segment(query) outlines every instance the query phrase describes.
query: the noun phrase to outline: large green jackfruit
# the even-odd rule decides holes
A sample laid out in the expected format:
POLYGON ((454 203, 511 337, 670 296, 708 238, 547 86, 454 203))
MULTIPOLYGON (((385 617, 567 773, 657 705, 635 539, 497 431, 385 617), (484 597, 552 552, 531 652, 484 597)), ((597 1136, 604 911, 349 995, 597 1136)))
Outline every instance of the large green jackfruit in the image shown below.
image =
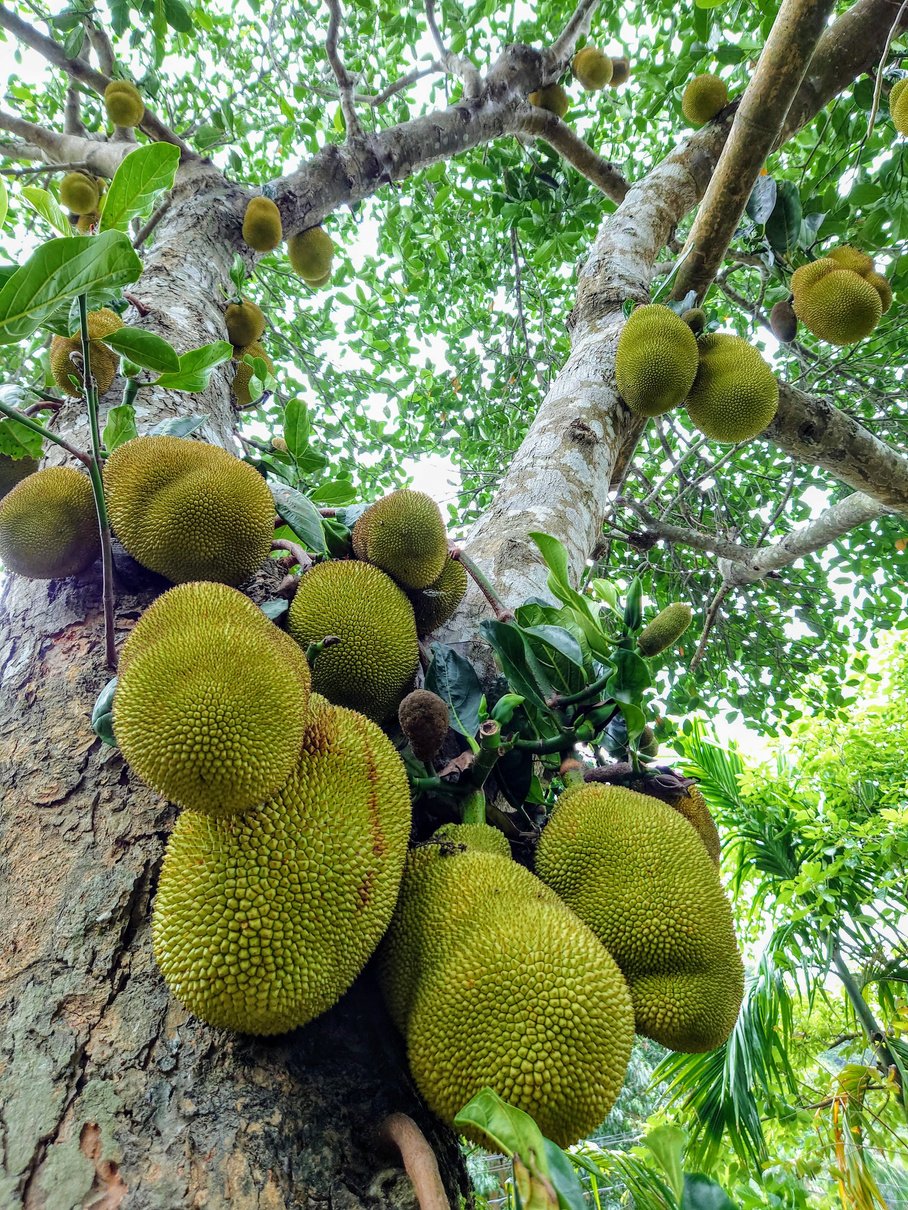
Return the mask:
POLYGON ((280 244, 282 237, 282 223, 280 211, 272 199, 262 196, 256 196, 249 201, 244 216, 242 228, 243 238, 247 245, 257 251, 264 253, 272 250, 280 244))
POLYGON ((425 589, 439 577, 444 567, 448 552, 447 535, 439 507, 430 497, 422 492, 404 489, 394 492, 371 505, 356 522, 352 534, 352 546, 357 557, 378 567, 406 589, 425 589))
POLYGON ((731 906, 723 891, 715 865, 698 833, 682 815, 658 799, 615 786, 591 784, 564 792, 542 835, 536 854, 536 872, 590 927, 617 962, 629 983, 634 1003, 637 1031, 676 1051, 699 1052, 714 1049, 727 1038, 737 1018, 743 993, 743 968, 733 928, 731 906))
POLYGON ((602 89, 611 82, 613 71, 613 60, 598 48, 590 45, 585 47, 574 55, 572 62, 572 73, 574 77, 586 91, 597 91, 602 89))
POLYGON ((24 479, 38 470, 38 461, 30 457, 26 457, 15 459, 8 455, 0 454, 0 500, 4 497, 11 489, 24 479))
POLYGON ((99 527, 91 484, 87 475, 70 467, 46 467, 21 480, 0 502, 0 561, 7 571, 29 578, 53 579, 76 575, 92 564, 101 553, 99 527))
POLYGON ((293 769, 308 716, 310 673, 301 650, 244 595, 222 584, 196 582, 175 587, 158 598, 142 617, 125 643, 114 700, 114 731, 123 755, 136 774, 162 795, 181 806, 221 817, 243 811, 277 791, 293 769))
POLYGON ((192 440, 166 436, 142 436, 117 447, 106 462, 104 476, 111 523, 122 544, 139 563, 176 583, 194 580, 209 580, 236 585, 253 574, 268 556, 273 535, 274 501, 264 479, 251 467, 219 447, 192 440))
POLYGON ((622 329, 617 345, 615 367, 618 389, 628 406, 638 415, 656 416, 680 405, 686 397, 694 381, 698 366, 698 343, 690 327, 670 308, 655 303, 635 308, 622 329))
POLYGON ((130 128, 140 125, 144 117, 145 105, 140 93, 134 84, 126 80, 113 80, 106 86, 104 94, 104 103, 108 119, 116 126, 130 128))
POLYGON ((713 119, 728 103, 728 91, 725 82, 720 78, 711 74, 702 74, 689 81, 682 96, 682 111, 686 119, 693 125, 698 127, 713 119))
POLYGON ((869 255, 845 244, 830 251, 827 255, 796 270, 792 276, 791 286, 797 318, 815 335, 836 345, 849 345, 869 335, 892 303, 892 291, 887 278, 875 271, 873 259, 869 255))
POLYGON ((354 561, 333 561, 320 564, 303 575, 289 610, 288 629, 303 649, 332 635, 341 641, 317 654, 313 669, 313 688, 337 705, 349 706, 380 722, 399 706, 418 663, 418 645, 413 609, 406 597, 388 576, 372 565, 354 561))
POLYGON ((771 369, 757 349, 738 336, 714 332, 699 341, 699 362, 696 379, 688 395, 686 407, 691 420, 702 433, 716 441, 730 443, 752 439, 764 430, 775 416, 778 407, 779 387, 771 369))
POLYGON ((85 214, 97 210, 99 198, 99 185, 97 179, 81 172, 70 172, 63 176, 60 185, 60 201, 63 206, 78 215, 85 214))
POLYGON ((180 817, 168 844, 152 920, 155 957, 171 992, 191 1012, 214 1026, 256 1034, 276 1034, 305 1024, 335 1003, 363 968, 389 923, 397 897, 410 828, 410 795, 405 770, 391 743, 374 724, 352 711, 336 708, 316 698, 294 771, 277 794, 257 808, 231 819, 214 819, 189 811, 180 817))
MULTIPOLYGON (((121 318, 109 308, 102 308, 88 314, 87 318, 90 341, 89 355, 92 375, 95 380, 99 394, 103 396, 111 386, 119 364, 119 357, 100 342, 123 326, 121 318)), ((71 359, 71 353, 82 354, 81 334, 77 331, 67 338, 56 334, 52 337, 50 351, 50 365, 55 382, 61 390, 75 398, 83 393, 79 372, 71 359)))
POLYGON ((896 130, 903 135, 908 134, 908 78, 899 79, 893 86, 888 97, 890 111, 896 130))
POLYGON ((381 953, 380 973, 389 1008, 405 1036, 410 1067, 420 1091, 434 1111, 448 1124, 470 1098, 486 1085, 535 1118, 545 1135, 565 1146, 590 1132, 606 1116, 622 1085, 632 1043, 633 1017, 627 986, 611 957, 586 927, 540 881, 508 857, 500 839, 481 825, 445 828, 443 834, 409 856, 396 912, 381 953))
POLYGON ((334 249, 334 242, 321 226, 315 226, 293 236, 287 241, 288 256, 293 270, 310 285, 324 284, 331 271, 334 249))
POLYGON ((466 571, 461 561, 448 557, 437 579, 423 590, 410 591, 408 595, 414 610, 418 635, 422 636, 430 633, 446 623, 454 614, 466 594, 468 583, 466 571))

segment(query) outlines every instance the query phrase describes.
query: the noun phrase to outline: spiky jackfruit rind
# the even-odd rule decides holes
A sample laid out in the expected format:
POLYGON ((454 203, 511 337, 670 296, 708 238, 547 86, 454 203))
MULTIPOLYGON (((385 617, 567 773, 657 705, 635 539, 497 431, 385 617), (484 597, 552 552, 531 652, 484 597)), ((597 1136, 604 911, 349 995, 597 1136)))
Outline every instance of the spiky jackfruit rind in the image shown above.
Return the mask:
POLYGON ((22 480, 0 500, 0 561, 8 572, 32 579, 56 579, 76 575, 88 568, 98 557, 101 551, 98 521, 91 483, 87 475, 72 468, 55 466, 38 470, 22 480))
POLYGON ((593 46, 586 46, 574 55, 572 62, 572 73, 585 91, 597 91, 602 89, 611 82, 613 71, 613 60, 599 49, 593 46))
POLYGON ((63 177, 60 184, 60 201, 63 206, 77 215, 87 214, 97 210, 99 198, 99 187, 96 179, 81 172, 70 172, 63 177))
POLYGON ((129 650, 121 666, 114 701, 114 732, 124 757, 134 772, 157 792, 180 806, 222 818, 247 810, 279 790, 295 765, 307 719, 311 678, 303 653, 241 593, 220 583, 196 582, 181 585, 160 596, 136 626, 126 646, 129 650))
POLYGON ((159 884, 152 925, 155 957, 171 992, 192 1013, 214 1026, 257 1035, 274 1035, 305 1024, 335 1003, 363 968, 388 925, 396 901, 410 827, 410 799, 405 769, 386 736, 363 716, 316 701, 295 769, 276 796, 238 818, 219 820, 189 812, 181 816, 170 839, 159 884))
POLYGON ((896 130, 903 135, 908 134, 908 77, 897 81, 890 91, 889 98, 889 108, 896 130))
MULTIPOLYGON (((88 314, 87 323, 90 340, 89 355, 92 373, 99 395, 103 396, 109 389, 116 375, 119 364, 119 356, 103 345, 102 341, 123 326, 122 320, 118 314, 109 308, 101 308, 88 314)), ((77 397, 82 394, 81 376, 70 355, 74 353, 82 354, 81 337, 78 331, 67 338, 57 335, 52 336, 50 351, 51 372, 58 387, 70 396, 77 397)))
POLYGON ((861 276, 865 277, 874 270, 873 258, 866 253, 849 245, 842 245, 825 253, 828 258, 834 260, 839 268, 849 269, 861 276))
POLYGON ((10 455, 0 454, 0 499, 7 495, 17 484, 38 470, 39 464, 37 459, 30 457, 14 459, 10 455))
POLYGON ((89 234, 100 220, 100 215, 96 210, 87 214, 79 215, 75 224, 76 230, 82 234, 89 234))
POLYGON ((655 656, 675 644, 691 625, 692 619, 692 609, 687 603, 673 602, 662 610, 641 632, 637 640, 640 653, 647 657, 655 656))
POLYGON ((890 283, 886 277, 875 271, 867 274, 866 279, 880 295, 882 314, 886 314, 891 308, 893 301, 893 292, 890 283))
POLYGON ((245 299, 240 303, 230 303, 225 310, 225 322, 229 339, 235 348, 242 348, 259 341, 265 331, 266 321, 264 313, 254 302, 245 299))
POLYGON ((691 125, 699 127, 713 119, 728 103, 728 87, 722 79, 712 74, 706 73, 697 76, 688 83, 684 91, 681 104, 683 115, 691 125))
POLYGON ((415 757, 422 762, 431 761, 438 753, 449 729, 450 715, 447 703, 436 694, 424 689, 417 689, 405 696, 398 709, 398 719, 403 733, 409 743, 415 757))
POLYGON ((626 83, 630 75, 630 67, 629 60, 623 57, 619 58, 613 58, 612 61, 613 68, 611 78, 609 83, 611 88, 616 88, 626 83))
POLYGON ((264 361, 270 374, 274 372, 274 365, 271 358, 259 343, 254 343, 246 347, 237 350, 237 366, 235 375, 231 385, 237 408, 243 408, 249 406, 252 401, 250 389, 250 383, 254 373, 254 367, 245 361, 245 355, 249 355, 254 359, 259 358, 264 361))
POLYGON ((570 99, 564 88, 559 83, 554 83, 529 93, 528 100, 530 104, 553 113, 560 118, 564 117, 570 107, 570 99))
POLYGON ((793 277, 794 309, 798 319, 817 337, 837 346, 850 345, 867 336, 875 329, 882 315, 882 299, 879 290, 863 277, 851 270, 838 267, 807 286, 800 282, 796 284, 797 272, 793 277))
POLYGON ((122 544, 137 562, 176 583, 201 579, 237 585, 254 573, 269 554, 273 533, 274 501, 264 479, 253 468, 217 446, 173 436, 141 436, 117 447, 105 463, 104 478, 111 523, 122 544))
POLYGON ((674 1050, 692 1053, 714 1049, 727 1038, 737 1018, 743 993, 743 968, 733 928, 731 906, 723 891, 715 865, 698 834, 684 817, 660 800, 619 787, 589 784, 563 793, 543 833, 536 854, 536 872, 589 926, 616 961, 628 981, 634 1002, 637 1031, 674 1050))
POLYGON ((721 843, 717 827, 700 790, 693 785, 686 794, 670 803, 671 808, 683 816, 693 827, 699 836, 713 862, 718 866, 720 859, 721 843))
POLYGON ((490 853, 509 859, 511 855, 511 849, 508 840, 500 830, 486 824, 452 824, 441 825, 432 835, 432 842, 458 845, 472 850, 490 853))
POLYGON ((789 343, 795 340, 797 333, 797 318, 788 299, 782 299, 775 304, 770 313, 770 325, 774 335, 783 343, 789 343))
POLYGON ((381 723, 396 708, 410 684, 418 661, 418 645, 413 609, 404 593, 386 574, 370 564, 356 561, 331 561, 317 565, 302 577, 288 613, 288 629, 303 649, 329 636, 337 636, 339 644, 325 649, 316 657, 313 672, 313 689, 336 704, 350 707, 381 723))
POLYGON ((288 256, 292 267, 297 274, 310 285, 323 284, 323 279, 330 275, 335 247, 333 240, 321 226, 315 226, 290 237, 287 243, 288 256))
POLYGON ((274 201, 263 196, 257 196, 250 199, 245 211, 242 228, 243 239, 251 249, 265 254, 277 247, 282 239, 282 224, 280 212, 274 201))
POLYGON ((659 304, 649 304, 634 309, 621 331, 616 351, 615 370, 618 389, 630 409, 637 414, 650 417, 662 414, 682 403, 695 379, 698 366, 698 345, 693 331, 673 310, 659 304))
POLYGON ((684 323, 690 327, 695 336, 699 336, 704 330, 706 325, 707 319, 706 313, 702 307, 693 307, 683 312, 681 316, 684 323))
POLYGON ((423 589, 436 580, 443 570, 448 553, 447 535, 439 507, 433 499, 424 493, 403 488, 384 497, 368 508, 357 521, 352 532, 352 546, 357 557, 377 566, 402 586, 411 589, 423 589))
POLYGON ((133 128, 139 125, 143 119, 145 110, 144 102, 137 88, 128 80, 113 80, 107 86, 104 93, 104 103, 108 119, 116 126, 127 128, 133 128))
POLYGON ((449 557, 437 579, 423 590, 409 591, 408 595, 414 610, 418 635, 421 637, 434 631, 447 622, 454 614, 466 594, 468 583, 466 570, 460 561, 449 557))
POLYGON ((688 395, 686 407, 691 421, 706 436, 719 442, 732 443, 751 439, 764 431, 775 415, 778 407, 779 387, 772 371, 757 349, 738 336, 715 332, 699 340, 699 363, 696 377, 688 395))

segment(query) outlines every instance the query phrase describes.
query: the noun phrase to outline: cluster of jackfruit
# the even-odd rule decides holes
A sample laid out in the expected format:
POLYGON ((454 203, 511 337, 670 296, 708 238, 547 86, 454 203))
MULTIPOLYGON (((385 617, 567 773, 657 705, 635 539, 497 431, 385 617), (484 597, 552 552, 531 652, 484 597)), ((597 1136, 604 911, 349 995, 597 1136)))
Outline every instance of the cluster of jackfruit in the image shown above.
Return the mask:
POLYGON ((80 574, 100 556, 100 533, 91 482, 87 474, 68 467, 47 467, 22 477, 0 500, 0 561, 9 572, 33 579, 55 579, 80 574))
POLYGON ((103 99, 107 116, 111 123, 118 127, 133 128, 141 124, 145 111, 145 106, 140 93, 132 82, 125 80, 113 80, 106 86, 103 99))
POLYGON ((851 344, 869 335, 892 305, 893 295, 888 280, 875 270, 873 259, 865 253, 846 245, 831 251, 823 257, 797 269, 792 276, 791 285, 794 314, 816 337, 841 346, 851 344))
POLYGON ((681 107, 683 115, 692 126, 700 127, 715 118, 728 103, 728 93, 727 86, 721 78, 711 74, 701 74, 688 82, 682 95, 681 107))
MULTIPOLYGON (((576 52, 571 63, 571 74, 584 90, 589 92, 603 90, 608 84, 614 89, 625 83, 631 73, 628 59, 610 57, 597 47, 589 45, 576 52)), ((570 107, 570 96, 559 82, 553 82, 530 93, 528 97, 529 104, 553 113, 560 118, 564 117, 570 107)))
POLYGON ((258 305, 246 298, 238 302, 230 303, 225 310, 225 323, 230 341, 234 348, 234 358, 236 370, 232 383, 235 405, 239 409, 249 406, 252 401, 250 387, 251 380, 254 374, 254 366, 245 360, 247 353, 252 359, 261 358, 271 374, 274 370, 273 362, 260 342, 265 332, 266 318, 258 305))
MULTIPOLYGON (((119 356, 104 345, 103 340, 123 326, 121 318, 110 308, 102 308, 87 314, 87 323, 90 340, 89 349, 90 369, 98 390, 99 395, 103 396, 112 384, 119 364, 119 356)), ((81 334, 78 330, 69 337, 53 335, 50 348, 50 363, 52 375, 58 387, 67 394, 78 398, 82 393, 82 371, 75 366, 71 354, 82 354, 81 334)))

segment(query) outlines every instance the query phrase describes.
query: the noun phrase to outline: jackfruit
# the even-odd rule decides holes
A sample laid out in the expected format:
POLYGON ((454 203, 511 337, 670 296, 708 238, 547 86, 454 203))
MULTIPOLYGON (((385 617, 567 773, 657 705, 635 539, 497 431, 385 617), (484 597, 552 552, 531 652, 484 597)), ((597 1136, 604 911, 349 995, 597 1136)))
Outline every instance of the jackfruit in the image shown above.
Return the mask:
POLYGON ((502 835, 480 825, 451 827, 408 857, 398 905, 380 955, 380 978, 390 1008, 406 1039, 409 1064, 417 1085, 432 1109, 447 1123, 485 1085, 535 1118, 544 1134, 564 1147, 587 1134, 607 1114, 622 1084, 632 1044, 633 1018, 627 987, 611 957, 584 925, 538 879, 505 855, 502 835))
POLYGON ((290 237, 287 243, 288 255, 292 269, 309 284, 323 284, 326 277, 330 275, 334 250, 333 239, 319 226, 315 226, 290 237))
POLYGON ((584 89, 588 91, 597 91, 603 89, 611 80, 613 72, 613 60, 597 48, 592 46, 586 46, 574 55, 572 62, 572 73, 584 89))
POLYGON ((0 500, 14 487, 25 478, 37 471, 39 465, 37 459, 29 457, 14 459, 10 455, 0 454, 0 500))
POLYGON ((439 751, 449 729, 449 709, 447 703, 436 694, 424 689, 415 689, 404 698, 398 709, 398 719, 403 733, 417 759, 424 762, 431 761, 439 751))
POLYGON ((738 336, 715 332, 699 341, 699 365, 694 383, 688 395, 686 407, 691 420, 702 433, 714 440, 727 443, 749 440, 763 431, 774 417, 778 406, 779 388, 772 371, 757 349, 738 336))
POLYGON ((707 320, 706 312, 700 307, 693 307, 683 312, 681 316, 682 320, 689 327, 695 336, 699 336, 705 329, 707 320))
POLYGON ((353 551, 358 558, 378 566, 405 588, 422 589, 434 582, 442 572, 448 552, 447 537, 441 513, 435 501, 422 492, 404 489, 392 493, 369 507, 356 522, 352 532, 353 551))
POLYGON ((423 636, 439 628, 452 617, 466 594, 468 583, 466 570, 460 561, 449 557, 437 579, 423 590, 411 591, 408 595, 414 610, 418 635, 423 636))
POLYGON ((304 656, 288 636, 273 625, 251 601, 236 590, 218 583, 194 582, 178 586, 160 596, 138 622, 125 645, 113 707, 114 732, 127 764, 153 789, 178 805, 219 817, 244 811, 280 790, 295 765, 307 720, 311 678, 304 656))
POLYGON ((829 251, 826 256, 836 262, 839 268, 849 269, 861 276, 865 277, 874 270, 873 258, 867 254, 849 245, 844 245, 829 251))
POLYGON ((553 113, 560 118, 564 117, 570 106, 570 99, 564 88, 558 82, 529 93, 528 100, 531 105, 553 113))
POLYGON ((770 313, 770 326, 775 336, 783 343, 789 343, 795 340, 797 333, 797 318, 788 299, 783 299, 775 304, 770 313))
POLYGON ((659 754, 659 742, 652 727, 647 724, 639 737, 637 744, 639 752, 643 755, 654 759, 659 754))
MULTIPOLYGON (((873 284, 852 270, 836 267, 829 271, 817 272, 814 281, 806 280, 806 275, 800 278, 801 268, 793 274, 791 286, 794 297, 794 309, 798 319, 817 337, 839 346, 851 344, 869 335, 877 325, 882 315, 882 301, 880 293, 873 284)), ((829 257, 813 264, 822 265, 824 261, 836 266, 836 262, 829 257)))
POLYGON ((903 135, 908 134, 908 77, 896 81, 889 94, 889 108, 896 130, 903 135))
POLYGON ((130 128, 139 126, 143 119, 145 111, 144 101, 135 85, 128 80, 114 80, 106 86, 104 94, 104 104, 109 121, 116 126, 130 128))
POLYGON ((640 633, 637 642, 640 653, 647 657, 655 656, 675 644, 690 626, 692 619, 692 608, 686 603, 674 602, 663 609, 640 633))
POLYGON ((866 275, 866 279, 880 295, 882 314, 886 314, 891 307, 893 300, 893 292, 890 284, 887 278, 874 270, 866 275))
POLYGON ((702 74, 691 80, 687 85, 682 96, 681 108, 684 116, 690 124, 699 127, 711 120, 728 104, 728 91, 725 82, 720 78, 711 74, 702 74))
POLYGON ((142 565, 176 583, 200 579, 236 585, 257 571, 268 555, 273 535, 274 501, 264 479, 253 468, 217 446, 173 436, 141 436, 118 447, 106 461, 104 476, 111 524, 128 553, 142 565))
POLYGON ((282 224, 280 212, 274 201, 263 196, 256 196, 249 201, 244 216, 242 228, 243 239, 247 245, 256 251, 264 253, 271 251, 280 244, 282 237, 282 224))
POLYGON ((418 659, 418 646, 413 609, 403 593, 384 572, 369 564, 353 561, 331 561, 317 565, 302 576, 288 613, 288 631, 304 649, 328 636, 336 636, 341 642, 317 654, 313 670, 313 688, 336 704, 350 707, 379 722, 396 709, 411 681, 418 659))
POLYGON ((610 87, 616 88, 626 83, 630 75, 630 67, 628 58, 612 58, 612 73, 610 81, 610 87))
POLYGON ((294 770, 277 795, 240 817, 214 819, 190 811, 181 816, 167 846, 152 922, 154 953, 170 991, 189 1011, 214 1026, 259 1035, 276 1034, 305 1024, 335 1003, 361 971, 388 925, 397 897, 410 827, 410 800, 405 770, 392 745, 377 727, 358 714, 316 700, 294 770))
POLYGON ((225 313, 225 322, 229 339, 235 348, 242 348, 259 341, 265 331, 266 319, 260 308, 253 302, 244 299, 240 304, 232 303, 227 306, 225 313))
POLYGON ((237 350, 238 362, 235 375, 232 384, 232 388, 235 400, 235 406, 239 409, 249 406, 252 402, 250 384, 255 368, 244 361, 245 354, 264 360, 270 374, 274 372, 274 365, 269 355, 259 343, 253 343, 248 346, 237 350))
POLYGON ((90 234, 93 229, 100 220, 100 215, 96 210, 90 213, 78 216, 75 226, 77 231, 82 234, 90 234))
POLYGON ((39 470, 23 479, 0 500, 0 561, 8 572, 35 579, 56 579, 79 574, 93 563, 101 553, 99 526, 91 483, 87 475, 72 468, 54 466, 39 470))
POLYGON ((627 979, 633 997, 637 1031, 676 1051, 698 1052, 714 1049, 727 1038, 738 1016, 743 990, 743 968, 733 929, 731 907, 703 841, 686 819, 660 800, 616 786, 590 783, 563 793, 536 847, 537 873, 593 931, 613 957, 627 979))
MULTIPOLYGON (((119 366, 119 356, 107 348, 100 342, 123 326, 121 318, 109 308, 102 308, 88 314, 87 318, 90 341, 90 354, 91 372, 96 384, 99 395, 103 396, 111 386, 119 366)), ((81 374, 71 358, 72 353, 82 354, 81 336, 78 330, 68 338, 57 335, 52 336, 50 351, 50 362, 52 374, 58 387, 67 394, 78 398, 82 393, 81 383, 77 384, 72 379, 80 380, 81 374)))
POLYGON ((62 179, 60 185, 60 200, 62 205, 77 215, 87 214, 97 210, 99 198, 99 185, 96 179, 81 172, 72 172, 66 174, 62 179))
POLYGON ((306 282, 313 289, 319 289, 328 284, 331 278, 331 273, 330 271, 318 278, 306 282))
POLYGON ((638 415, 647 416, 659 415, 681 404, 693 384, 698 369, 698 347, 696 338, 690 327, 670 308, 657 304, 648 304, 635 309, 621 330, 616 351, 615 368, 618 390, 630 409, 638 415))
POLYGON ((691 824, 698 834, 709 855, 716 865, 719 865, 721 845, 718 830, 701 792, 696 786, 692 786, 685 795, 669 804, 673 810, 680 814, 691 824))

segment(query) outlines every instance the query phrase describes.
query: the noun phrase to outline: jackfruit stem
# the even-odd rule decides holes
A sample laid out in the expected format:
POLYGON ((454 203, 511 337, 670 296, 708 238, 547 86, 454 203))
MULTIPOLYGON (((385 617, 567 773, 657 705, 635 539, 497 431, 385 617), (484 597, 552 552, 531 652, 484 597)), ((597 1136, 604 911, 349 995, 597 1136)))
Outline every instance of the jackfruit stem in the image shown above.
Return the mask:
POLYGON ((313 566, 313 559, 304 551, 300 545, 289 540, 283 539, 274 539, 271 545, 273 550, 287 550, 293 557, 292 562, 287 560, 287 570, 295 564, 299 565, 303 573, 313 566))
POLYGON ((462 823, 467 824, 486 824, 486 799, 483 790, 474 790, 463 799, 462 806, 462 823))
POLYGON ((556 709, 589 701, 597 697, 605 687, 614 670, 610 669, 599 678, 582 689, 570 695, 554 695, 548 699, 546 704, 551 708, 556 709))
POLYGON ((576 730, 572 727, 568 727, 555 736, 547 739, 535 740, 519 738, 514 742, 513 747, 539 754, 548 754, 571 751, 577 742, 576 730))
POLYGON ((475 582, 483 595, 492 608, 498 621, 508 622, 513 620, 513 613, 508 610, 496 592, 491 583, 475 562, 461 548, 453 547, 449 552, 451 557, 461 563, 468 574, 475 582))
POLYGON ((399 1152, 406 1172, 410 1179, 420 1210, 448 1210, 449 1203, 441 1178, 436 1157, 424 1135, 416 1123, 404 1113, 395 1112, 387 1116, 380 1125, 378 1135, 380 1140, 392 1144, 399 1152))
POLYGON ((338 636, 329 635, 319 641, 311 643, 307 646, 305 656, 310 669, 314 667, 315 661, 322 651, 340 644, 341 640, 338 636))
POLYGON ((479 751, 476 756, 471 769, 471 782, 476 789, 480 789, 484 784, 492 770, 495 766, 501 753, 501 726, 496 720, 487 719, 480 727, 478 733, 479 751))

